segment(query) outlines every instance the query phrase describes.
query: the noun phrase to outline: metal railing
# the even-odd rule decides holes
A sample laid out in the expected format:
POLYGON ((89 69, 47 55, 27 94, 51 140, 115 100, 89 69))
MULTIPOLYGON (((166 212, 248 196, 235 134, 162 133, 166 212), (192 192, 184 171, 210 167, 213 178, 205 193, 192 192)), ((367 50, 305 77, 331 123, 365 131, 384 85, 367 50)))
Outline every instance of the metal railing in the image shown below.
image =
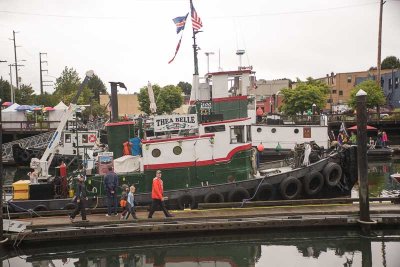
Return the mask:
POLYGON ((12 146, 15 144, 19 144, 24 148, 42 148, 46 147, 54 132, 55 131, 50 131, 45 133, 33 136, 6 143, 2 145, 2 156, 3 160, 8 160, 13 159, 12 150, 12 146))

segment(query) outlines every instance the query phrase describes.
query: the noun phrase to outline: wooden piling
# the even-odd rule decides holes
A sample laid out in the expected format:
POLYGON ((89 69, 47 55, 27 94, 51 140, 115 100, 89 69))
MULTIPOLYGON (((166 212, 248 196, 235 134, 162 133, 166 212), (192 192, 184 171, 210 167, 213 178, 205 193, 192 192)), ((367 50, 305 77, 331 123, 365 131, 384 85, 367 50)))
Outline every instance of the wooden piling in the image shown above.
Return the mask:
POLYGON ((359 194, 359 199, 360 217, 359 221, 361 225, 363 231, 369 232, 371 222, 370 218, 369 205, 368 174, 367 149, 367 135, 366 131, 367 127, 367 106, 366 108, 367 93, 360 89, 356 95, 357 113, 357 154, 358 172, 359 194))

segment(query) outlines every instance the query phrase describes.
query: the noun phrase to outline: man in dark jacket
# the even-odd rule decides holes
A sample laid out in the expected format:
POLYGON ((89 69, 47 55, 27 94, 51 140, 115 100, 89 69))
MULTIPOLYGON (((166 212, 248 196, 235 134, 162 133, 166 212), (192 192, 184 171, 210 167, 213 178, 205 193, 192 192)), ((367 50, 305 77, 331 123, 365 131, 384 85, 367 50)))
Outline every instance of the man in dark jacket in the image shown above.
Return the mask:
POLYGON ((71 213, 70 218, 71 222, 73 222, 77 214, 81 213, 82 222, 83 221, 87 221, 86 216, 86 203, 87 199, 86 194, 86 190, 84 182, 84 178, 83 176, 79 176, 78 181, 78 185, 76 193, 74 199, 75 204, 76 202, 76 207, 72 214, 71 213))
POLYGON ((117 210, 117 196, 118 178, 117 174, 113 171, 113 169, 110 165, 108 168, 108 173, 105 175, 104 180, 104 186, 107 196, 107 201, 108 213, 105 215, 110 217, 112 213, 116 216, 118 215, 117 210), (113 213, 112 210, 112 205, 113 207, 113 213))

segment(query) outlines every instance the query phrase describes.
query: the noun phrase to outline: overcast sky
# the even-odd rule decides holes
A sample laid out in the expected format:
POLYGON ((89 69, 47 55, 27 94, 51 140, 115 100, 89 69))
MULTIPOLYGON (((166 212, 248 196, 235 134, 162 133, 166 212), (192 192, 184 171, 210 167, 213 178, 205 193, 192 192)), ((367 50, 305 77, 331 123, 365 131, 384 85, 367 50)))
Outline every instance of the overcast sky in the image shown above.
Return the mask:
MULTIPOLYGON (((180 50, 174 62, 167 64, 173 56, 179 39, 172 18, 189 13, 189 0, 0 0, 0 59, 9 61, 0 65, 0 75, 9 81, 9 64, 14 62, 13 42, 9 40, 14 30, 18 32, 16 36, 18 60, 26 60, 18 73, 24 84, 30 84, 39 92, 39 52, 48 53, 42 60, 48 60, 48 75, 43 79, 55 81, 55 77, 59 77, 65 66, 72 67, 83 77, 86 70, 92 69, 103 81, 109 90, 109 81, 120 81, 125 83, 131 94, 146 85, 148 80, 163 86, 181 81, 192 82, 193 58, 190 19, 187 23, 180 50)), ((207 72, 207 59, 204 52, 216 52, 210 59, 210 71, 217 71, 219 66, 218 51, 222 70, 236 69, 240 62, 235 53, 237 49, 245 49, 246 53, 242 58, 242 65, 253 65, 258 79, 322 77, 331 72, 346 72, 367 70, 371 66, 376 66, 379 10, 379 1, 363 0, 247 0, 193 0, 194 5, 203 22, 202 33, 196 34, 199 47, 199 71, 201 76, 207 72)), ((400 57, 400 0, 386 0, 383 15, 382 59, 391 55, 400 57)), ((45 91, 52 92, 53 87, 46 87, 45 91)), ((15 85, 15 74, 13 69, 13 81, 15 85)))

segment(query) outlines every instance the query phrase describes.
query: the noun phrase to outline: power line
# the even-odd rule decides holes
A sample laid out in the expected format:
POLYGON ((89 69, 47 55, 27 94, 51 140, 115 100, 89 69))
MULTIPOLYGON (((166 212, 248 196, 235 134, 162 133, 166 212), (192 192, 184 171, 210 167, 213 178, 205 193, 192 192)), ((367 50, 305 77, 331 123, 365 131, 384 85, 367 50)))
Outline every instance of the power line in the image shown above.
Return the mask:
MULTIPOLYGON (((336 7, 331 7, 316 9, 305 10, 295 11, 288 11, 265 13, 254 14, 242 15, 230 15, 226 16, 208 17, 211 18, 228 18, 235 17, 239 18, 252 17, 261 17, 268 16, 287 15, 298 14, 311 13, 343 9, 351 8, 370 5, 376 4, 380 3, 378 1, 369 2, 360 4, 349 5, 336 7)), ((0 10, 0 14, 1 13, 16 15, 32 16, 51 17, 64 18, 81 19, 107 19, 105 20, 114 19, 135 19, 135 17, 108 16, 107 17, 103 16, 88 16, 70 15, 48 14, 38 13, 24 12, 14 11, 0 10)), ((388 0, 392 2, 399 1, 399 0, 388 0)))

